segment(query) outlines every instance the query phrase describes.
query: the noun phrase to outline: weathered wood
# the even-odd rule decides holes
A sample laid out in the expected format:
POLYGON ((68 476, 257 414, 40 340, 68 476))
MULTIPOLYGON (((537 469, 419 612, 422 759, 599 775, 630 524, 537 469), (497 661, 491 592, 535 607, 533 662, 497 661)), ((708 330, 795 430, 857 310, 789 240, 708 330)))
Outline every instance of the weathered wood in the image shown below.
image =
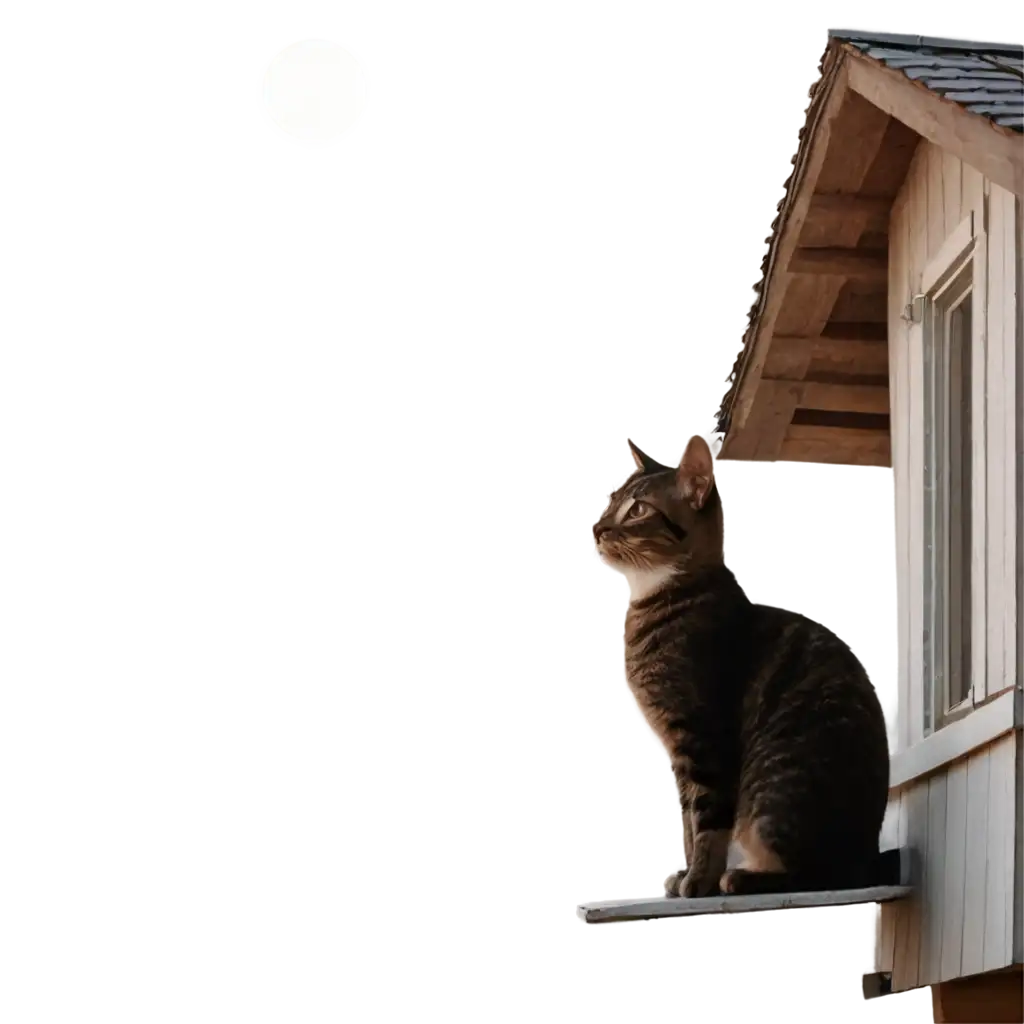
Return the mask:
MULTIPOLYGON (((908 901, 901 901, 895 906, 894 937, 893 985, 894 991, 902 991, 907 986, 906 967, 913 919, 908 901), (901 984, 897 985, 898 979, 901 984)), ((909 827, 910 817, 909 808, 910 792, 901 794, 898 824, 899 846, 903 847, 909 844, 909 827)), ((912 881, 917 882, 916 876, 912 881)))
POLYGON ((1015 970, 946 982, 932 987, 933 1007, 933 1020, 942 1024, 1019 1024, 1024 1018, 1024 988, 1020 972, 1015 970))
POLYGON ((889 414, 889 388, 882 386, 864 386, 816 383, 804 383, 798 407, 809 409, 889 414))
POLYGON ((1022 793, 1018 785, 1020 774, 1019 749, 1022 733, 1018 730, 1004 741, 1010 749, 1003 756, 1006 760, 1000 767, 1001 804, 1004 817, 1001 839, 1001 859, 1005 875, 1006 895, 1003 919, 1002 945, 1007 965, 1019 961, 1015 946, 1015 932, 1020 901, 1024 895, 1021 891, 1021 873, 1024 868, 1019 859, 1019 821, 1022 793))
POLYGON ((1004 399, 1006 375, 1004 364, 1004 308, 1002 297, 1005 271, 1003 265, 1004 249, 1003 238, 1005 219, 1002 214, 1001 196, 1006 194, 1004 190, 990 186, 986 260, 987 322, 985 326, 986 400, 986 491, 985 504, 987 543, 986 640, 987 649, 985 688, 987 693, 997 692, 1006 685, 1003 605, 1007 590, 1014 585, 1004 563, 1006 488, 1013 480, 1013 475, 1006 479, 1004 453, 1006 403, 1004 399))
POLYGON ((947 773, 946 826, 943 902, 942 939, 940 966, 940 980, 957 978, 960 974, 962 955, 965 882, 966 873, 967 783, 968 765, 965 759, 950 766, 947 773))
POLYGON ((937 983, 941 975, 941 962, 943 915, 943 898, 945 883, 946 810, 947 806, 947 778, 945 774, 937 774, 928 781, 928 826, 927 857, 922 886, 923 890, 919 973, 918 984, 923 985, 937 983))
POLYGON ((884 343, 848 340, 821 336, 810 339, 810 357, 807 368, 807 373, 833 372, 845 372, 850 374, 885 375, 888 371, 888 346, 884 343))
MULTIPOLYGON (((940 248, 948 239, 948 233, 945 228, 944 203, 944 191, 942 179, 942 164, 944 151, 933 145, 926 145, 925 152, 924 192, 925 196, 925 228, 927 235, 927 255, 929 260, 934 259, 940 248)), ((923 284, 922 291, 928 290, 923 284)))
POLYGON ((1019 690, 1010 689, 962 718, 948 724, 912 746, 892 755, 890 769, 890 787, 894 790, 910 785, 979 749, 989 745, 1021 725, 1021 694, 1019 690))
POLYGON ((963 163, 949 151, 941 151, 941 178, 943 194, 944 233, 948 238, 969 212, 962 209, 962 187, 963 163))
POLYGON ((1015 679, 1018 685, 1024 685, 1021 673, 1024 667, 1018 665, 1018 638, 1021 592, 1024 588, 1024 562, 1018 549, 1018 535, 1023 532, 1024 511, 1017 485, 1024 474, 1024 441, 1018 441, 1018 432, 1024 419, 1024 395, 1020 394, 1016 385, 1019 377, 1021 354, 1024 347, 1024 306, 1020 292, 1021 249, 1021 233, 1017 218, 1019 202, 1008 192, 1000 189, 995 191, 998 215, 1002 222, 1003 256, 1000 295, 1002 309, 1003 341, 1003 375, 1001 386, 1004 411, 999 449, 1002 457, 1002 475, 1004 479, 1004 498, 1001 566, 1003 571, 1002 616, 1003 681, 1006 685, 1015 679))
POLYGON ((817 193, 812 196, 807 217, 826 215, 836 215, 845 216, 860 215, 868 218, 887 217, 893 202, 892 197, 880 197, 857 194, 823 194, 817 193))
POLYGON ((777 380, 804 381, 810 363, 812 338, 807 336, 787 336, 775 335, 762 370, 762 379, 777 380))
MULTIPOLYGON (((923 327, 922 323, 907 323, 907 443, 907 567, 910 590, 907 716, 907 743, 913 745, 924 737, 925 694, 922 638, 924 629, 923 615, 924 543, 924 418, 923 327)), ((907 177, 908 214, 907 259, 910 290, 903 301, 907 302, 920 290, 921 272, 927 260, 926 191, 928 154, 926 145, 918 147, 907 177)))
POLYGON ((975 753, 968 759, 965 879, 963 939, 960 975, 964 976, 979 973, 983 970, 984 939, 985 933, 988 808, 990 766, 989 751, 985 749, 975 753))
POLYGON ((1018 134, 939 96, 923 84, 910 79, 900 71, 888 68, 863 55, 847 43, 846 69, 850 87, 882 110, 901 121, 926 139, 977 169, 986 177, 1017 195, 1024 195, 1024 151, 1018 134))
MULTIPOLYGON (((876 970, 891 973, 893 968, 895 932, 894 925, 895 918, 891 908, 884 905, 878 908, 876 927, 876 949, 875 962, 876 970)), ((900 798, 898 794, 888 802, 880 834, 880 847, 885 849, 898 848, 899 838, 899 826, 900 798)))
POLYGON ((1017 421, 1021 413, 1015 386, 1019 345, 1017 299, 1017 244, 1015 199, 1009 192, 993 185, 989 189, 986 279, 988 318, 986 340, 987 394, 988 398, 986 447, 987 571, 986 613, 988 656, 986 670, 986 692, 997 691, 1012 683, 1016 675, 1017 562, 1016 537, 1019 527, 1016 487, 1021 452, 1016 441, 1017 421))
POLYGON ((753 386, 760 374, 784 296, 788 262, 797 245, 816 182, 825 158, 835 125, 843 106, 848 84, 845 69, 841 65, 829 73, 829 79, 822 82, 819 88, 827 90, 814 122, 806 127, 810 141, 794 171, 790 184, 792 200, 786 204, 774 253, 774 261, 767 271, 764 286, 764 302, 759 314, 756 333, 751 343, 746 363, 741 369, 741 380, 731 414, 732 424, 723 444, 721 456, 728 457, 733 438, 744 426, 753 404, 753 386))
POLYGON ((831 318, 833 322, 853 322, 874 323, 879 331, 884 330, 887 322, 887 288, 884 279, 869 279, 847 278, 833 307, 831 318))
POLYGON ((730 913, 741 913, 887 902, 906 898, 912 891, 910 886, 893 885, 847 890, 759 895, 723 896, 692 899, 676 898, 654 898, 587 903, 579 906, 577 912, 579 917, 588 923, 604 923, 730 913))
MULTIPOLYGON (((1021 809, 1020 695, 1009 688, 1021 679, 1018 617, 1021 449, 1021 386, 1010 384, 1020 375, 1019 208, 1013 196, 950 153, 924 142, 918 149, 890 217, 888 298, 890 430, 895 474, 900 655, 899 710, 892 770, 893 795, 906 810, 902 838, 915 845, 920 820, 926 822, 920 902, 909 900, 881 908, 875 966, 884 973, 891 961, 894 991, 911 986, 913 972, 908 960, 918 936, 916 985, 934 984, 1024 959, 1021 850, 1024 813, 1021 809), (924 545, 924 328, 901 319, 909 298, 944 282, 952 262, 969 248, 973 232, 978 252, 973 264, 972 469, 973 680, 977 706, 958 721, 942 721, 942 700, 931 701, 939 720, 924 721, 923 608, 921 588, 924 545), (914 806, 927 791, 927 809, 914 806), (922 914, 915 933, 915 906, 922 914)), ((831 315, 870 320, 874 300, 869 284, 850 282, 831 315)), ((814 371, 808 357, 804 385, 814 371)), ((795 416, 806 407, 806 390, 795 416)))
MULTIPOLYGON (((975 242, 973 266, 971 360, 971 522, 980 526, 986 523, 987 485, 987 392, 989 385, 987 378, 987 239, 983 224, 975 223, 975 242)), ((987 627, 988 571, 988 532, 986 528, 973 528, 971 538, 971 635, 974 640, 971 647, 971 663, 973 699, 976 703, 984 700, 987 693, 988 663, 987 627)))
POLYGON ((757 430, 748 430, 735 442, 731 457, 751 460, 774 460, 778 455, 780 447, 798 403, 802 386, 799 382, 772 380, 761 378, 756 382, 755 399, 757 406, 757 430))
POLYGON ((911 597, 909 567, 909 420, 909 340, 902 312, 911 292, 909 281, 909 230, 908 189, 904 183, 893 205, 890 227, 890 273, 888 291, 888 345, 891 453, 894 475, 898 666, 897 685, 897 715, 894 750, 898 752, 908 745, 910 630, 909 608, 911 597))
MULTIPOLYGON (((889 210, 896 192, 894 187, 887 198, 866 191, 862 194, 857 191, 864 169, 853 160, 839 168, 826 168, 818 180, 818 185, 843 185, 842 190, 814 193, 800 237, 801 246, 835 246, 836 237, 852 219, 860 224, 865 236, 880 239, 884 241, 889 229, 889 210)), ((885 119, 890 125, 893 119, 885 119)))
POLYGON ((879 430, 861 430, 831 427, 790 425, 780 450, 780 458, 791 461, 806 461, 836 464, 887 466, 891 465, 890 444, 888 432, 879 430))
POLYGON ((987 816, 988 828, 986 858, 983 969, 989 971, 1009 966, 1013 958, 1012 942, 1007 924, 1007 915, 1012 915, 1013 893, 1013 853, 1012 834, 1015 810, 1013 794, 1005 781, 1013 778, 1015 755, 1015 736, 1009 735, 1000 740, 989 749, 989 779, 987 816))
POLYGON ((797 381, 812 379, 824 374, 885 378, 888 372, 888 347, 885 341, 865 340, 859 338, 820 334, 812 337, 776 336, 773 342, 772 355, 765 367, 765 379, 797 381))
POLYGON ((878 281, 886 281, 888 272, 887 265, 887 255, 885 251, 861 251, 853 249, 829 248, 813 248, 801 247, 796 250, 790 260, 788 269, 792 273, 829 275, 878 281))
POLYGON ((1024 786, 1024 737, 1019 731, 1014 734, 1015 746, 1014 776, 1007 782, 1015 807, 1014 819, 1015 823, 1013 842, 1013 911, 1010 922, 1012 933, 1011 943, 1014 963, 1024 963, 1024 802, 1021 791, 1024 786))
MULTIPOLYGON (((720 456, 727 458, 781 458, 777 408, 771 404, 761 406, 756 381, 761 374, 768 379, 801 379, 808 358, 806 348, 776 345, 773 335, 811 337, 822 333, 847 282, 846 275, 790 273, 790 262, 798 244, 812 253, 810 259, 816 271, 823 268, 816 262, 827 248, 843 254, 854 251, 873 216, 876 220, 871 237, 884 244, 885 221, 879 205, 864 204, 839 216, 820 211, 817 223, 807 218, 814 186, 828 194, 855 192, 867 176, 892 120, 861 98, 847 94, 830 120, 824 111, 832 101, 833 93, 825 87, 822 116, 806 137, 810 140, 806 153, 800 153, 791 191, 794 203, 784 214, 772 265, 766 278, 765 303, 758 322, 758 333, 743 371, 730 427, 720 456), (834 129, 841 142, 839 150, 826 146, 813 176, 800 174, 803 169, 811 170, 811 153, 834 129), (788 227, 793 227, 795 235, 783 244, 788 227), (772 453, 764 439, 769 437, 777 447, 772 453), (759 440, 744 437, 745 433, 755 435, 759 440)), ((838 80, 832 88, 846 87, 838 80)), ((863 255, 854 258, 859 268, 863 255)))
MULTIPOLYGON (((1013 476, 1015 483, 1013 490, 1014 511, 1010 519, 1015 570, 1012 609, 1012 629, 1008 628, 1008 642, 1014 645, 1013 660, 1018 687, 1024 687, 1024 202, 1019 197, 1014 204, 1014 230, 1009 233, 1008 245, 1013 245, 1013 296, 1004 296, 1008 309, 1012 303, 1015 322, 1012 350, 1013 354, 1014 386, 1013 393, 1014 411, 1012 428, 1013 444, 1007 446, 1014 458, 1013 476)), ((1012 786, 1015 809, 1014 818, 1013 861, 1014 867, 1013 912, 1011 921, 1013 958, 1016 964, 1024 963, 1024 734, 1018 731, 1015 735, 1015 756, 1012 786)))
POLYGON ((918 135, 897 119, 890 117, 884 139, 868 173, 862 182, 861 191, 864 195, 878 196, 895 196, 899 191, 904 181, 913 156, 921 140, 918 135))
POLYGON ((913 787, 905 796, 904 803, 907 808, 907 846, 912 850, 916 871, 914 879, 914 890, 904 907, 904 925, 898 946, 893 971, 893 991, 898 992, 917 987, 919 983, 920 949, 922 930, 923 903, 927 881, 929 789, 928 783, 913 787))

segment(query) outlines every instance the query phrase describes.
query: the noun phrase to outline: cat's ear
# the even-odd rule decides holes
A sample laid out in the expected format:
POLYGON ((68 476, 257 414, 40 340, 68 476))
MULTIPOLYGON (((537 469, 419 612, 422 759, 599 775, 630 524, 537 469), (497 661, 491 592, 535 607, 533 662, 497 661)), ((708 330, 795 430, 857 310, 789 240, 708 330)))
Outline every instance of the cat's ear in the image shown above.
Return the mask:
POLYGON ((626 450, 629 454, 633 462, 633 473, 649 473, 654 467, 654 461, 642 448, 636 441, 628 437, 626 439, 626 450))
POLYGON ((698 510, 702 508, 711 492, 714 483, 712 454, 705 440, 699 436, 693 436, 689 442, 676 472, 677 487, 693 508, 698 510))

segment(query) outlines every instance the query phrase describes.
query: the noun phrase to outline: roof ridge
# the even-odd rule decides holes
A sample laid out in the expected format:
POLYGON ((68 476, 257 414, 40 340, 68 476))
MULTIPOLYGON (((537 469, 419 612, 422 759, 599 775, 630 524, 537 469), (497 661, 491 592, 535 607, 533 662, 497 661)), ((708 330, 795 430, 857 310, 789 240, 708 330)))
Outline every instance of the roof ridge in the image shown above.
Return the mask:
POLYGON ((854 26, 825 26, 825 38, 849 43, 884 47, 888 49, 935 53, 961 53, 971 55, 979 53, 1001 53, 1021 55, 1024 51, 1024 26, 926 26, 922 27, 854 26))

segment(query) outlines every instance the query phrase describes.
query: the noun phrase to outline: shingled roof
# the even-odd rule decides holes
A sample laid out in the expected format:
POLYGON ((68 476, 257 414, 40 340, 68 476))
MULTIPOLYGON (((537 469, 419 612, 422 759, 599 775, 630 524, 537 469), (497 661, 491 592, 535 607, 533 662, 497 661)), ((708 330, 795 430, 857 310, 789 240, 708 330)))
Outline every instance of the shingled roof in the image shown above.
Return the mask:
POLYGON ((762 267, 762 278, 754 287, 757 297, 751 309, 742 347, 729 378, 730 386, 717 413, 717 432, 727 433, 733 406, 758 325, 779 233, 793 198, 791 192, 809 137, 813 132, 821 102, 844 49, 854 50, 889 69, 898 71, 936 95, 937 99, 950 101, 1010 133, 1024 133, 1024 46, 975 42, 934 37, 837 30, 829 30, 829 43, 819 66, 819 78, 811 88, 806 123, 799 136, 798 152, 792 160, 797 169, 784 184, 785 193, 778 206, 762 267))
POLYGON ((1024 46, 976 43, 920 36, 885 35, 832 30, 829 38, 848 42, 867 55, 919 82, 948 100, 952 100, 974 113, 987 117, 996 123, 1024 132, 1024 46))

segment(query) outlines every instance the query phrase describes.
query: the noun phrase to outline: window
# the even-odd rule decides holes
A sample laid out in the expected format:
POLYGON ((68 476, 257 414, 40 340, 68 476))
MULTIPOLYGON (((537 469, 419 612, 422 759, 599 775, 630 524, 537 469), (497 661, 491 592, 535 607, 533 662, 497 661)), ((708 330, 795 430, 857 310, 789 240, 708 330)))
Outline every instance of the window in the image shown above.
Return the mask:
POLYGON ((932 281, 919 309, 922 325, 924 423, 923 442, 924 499, 923 550, 923 670, 925 735, 942 726, 947 719, 972 707, 972 450, 974 329, 976 316, 973 230, 968 223, 942 255, 942 263, 924 275, 932 281))
POLYGON ((1020 206, 1013 196, 993 183, 983 183, 964 219, 952 229, 937 216, 940 204, 907 201, 901 205, 890 267, 890 288, 907 289, 890 297, 906 301, 898 322, 891 322, 890 379, 893 466, 896 483, 897 577, 899 588, 900 713, 895 736, 897 750, 923 744, 938 754, 963 749, 962 743, 990 728, 1020 695, 1021 624, 1024 620, 1020 575, 1024 554, 1021 486, 1022 358, 1020 206))

